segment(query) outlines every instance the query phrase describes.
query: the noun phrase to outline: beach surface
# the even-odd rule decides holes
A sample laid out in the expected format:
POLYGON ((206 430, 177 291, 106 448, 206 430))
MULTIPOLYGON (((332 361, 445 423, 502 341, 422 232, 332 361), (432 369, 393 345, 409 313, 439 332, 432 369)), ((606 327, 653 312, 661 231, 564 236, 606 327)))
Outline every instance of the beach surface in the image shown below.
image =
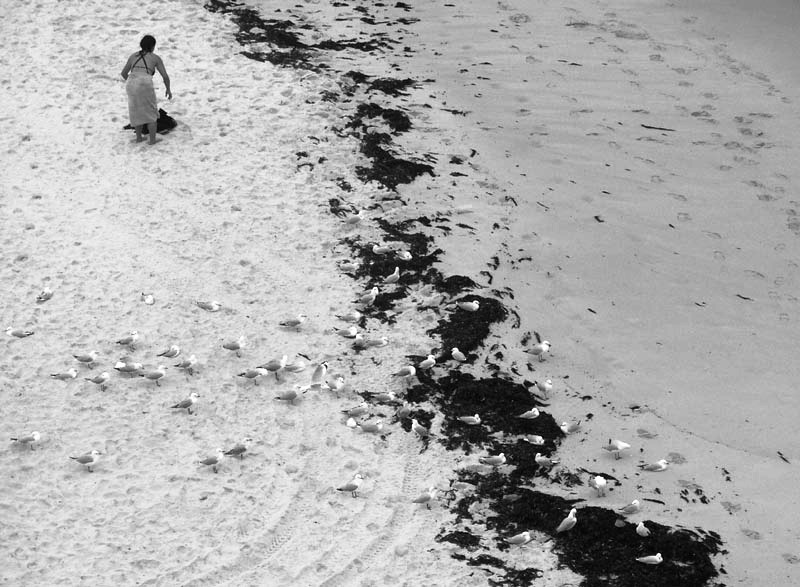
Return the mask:
MULTIPOLYGON (((502 475, 478 460, 493 443, 475 444, 469 452, 444 448, 452 421, 432 399, 410 405, 437 436, 424 443, 395 412, 406 397, 452 373, 530 383, 551 378, 554 388, 540 408, 558 422, 581 420, 580 430, 547 443, 561 463, 528 484, 584 508, 616 510, 636 498, 646 505, 627 521, 714 532, 724 544, 713 560, 722 585, 792 585, 800 582, 798 517, 797 339, 800 243, 798 78, 776 60, 792 9, 776 28, 776 45, 765 51, 732 10, 723 20, 678 2, 538 2, 305 3, 289 8, 271 0, 242 5, 161 0, 143 14, 140 5, 43 1, 18 7, 6 1, 0 94, 6 104, 0 205, 4 327, 28 332, 5 335, 0 384, 5 439, 40 432, 34 443, 9 442, 0 461, 3 579, 8 584, 233 585, 524 584, 522 570, 536 568, 534 585, 580 584, 582 578, 560 559, 564 548, 543 535, 524 548, 504 548, 504 539, 526 528, 498 524, 480 500, 459 511, 470 488, 457 474, 502 475), (501 302, 509 312, 460 366, 431 329, 453 314, 454 297, 421 280, 400 257, 379 262, 404 274, 393 284, 342 265, 363 250, 389 242, 392 255, 415 248, 386 230, 408 221, 431 239, 428 250, 440 275, 472 278, 474 295, 501 302), (153 146, 134 143, 120 69, 145 33, 153 34, 173 82, 170 103, 156 75, 156 93, 178 126, 153 146), (391 134, 393 153, 420 166, 411 181, 388 185, 364 172, 377 162, 364 149, 365 137, 391 134), (248 41, 241 10, 250 7, 298 35, 313 56, 299 61, 278 42, 248 41), (504 565, 464 563, 469 550, 443 538, 458 530, 480 538, 479 545, 504 565), (356 350, 340 317, 356 308, 365 314, 356 327, 369 339, 387 338, 389 344, 356 350), (215 470, 198 462, 251 437, 243 458, 225 456, 215 470), (167 367, 158 381, 114 370, 126 355, 145 371, 167 367), (303 370, 239 376, 282 356, 303 370), (369 87, 352 74, 410 82, 394 93, 369 87), (430 352, 437 366, 408 380, 392 375, 405 365, 419 365, 430 352), (542 363, 526 352, 535 331, 554 344, 542 363), (348 426, 346 410, 367 400, 367 412, 354 418, 379 429, 348 426), (611 437, 632 444, 619 461, 602 449, 611 437), (71 459, 95 449, 103 453, 91 472, 71 459), (587 485, 597 473, 610 478, 605 497, 587 485), (194 392, 200 396, 193 413, 172 407, 194 392), (357 493, 337 491, 358 473, 365 478, 357 493), (668 459, 665 472, 641 471, 637 465, 668 459), (374 284, 380 288, 375 306, 357 302, 374 284), (431 486, 440 492, 428 505, 413 501, 431 486), (174 365, 193 354, 198 361, 191 373, 174 365), (286 64, 253 58, 276 49, 286 64), (296 328, 279 324, 301 313, 307 318, 296 328), (99 356, 88 366, 73 357, 93 351, 99 356), (311 376, 324 361, 329 368, 320 383, 311 376), (358 104, 372 104, 380 115, 366 116, 358 104), (86 380, 104 372, 110 377, 102 386, 86 380), (181 348, 177 357, 159 356, 173 344, 181 348), (52 378, 74 367, 76 378, 52 378), (135 344, 117 342, 137 331, 135 344)), ((671 563, 646 568, 652 585, 671 563)), ((627 558, 653 553, 644 541, 627 558)), ((365 269, 378 266, 374 256, 360 257, 365 269)), ((768 18, 752 29, 770 31, 768 18)))

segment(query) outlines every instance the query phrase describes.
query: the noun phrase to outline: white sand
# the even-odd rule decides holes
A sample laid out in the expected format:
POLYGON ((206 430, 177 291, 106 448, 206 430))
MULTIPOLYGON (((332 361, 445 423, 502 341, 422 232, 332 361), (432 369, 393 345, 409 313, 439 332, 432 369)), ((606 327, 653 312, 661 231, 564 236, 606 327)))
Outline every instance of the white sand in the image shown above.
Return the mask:
MULTIPOLYGON (((6 286, 2 324, 36 331, 29 339, 6 338, 0 374, 6 437, 38 429, 44 437, 34 452, 11 445, 0 460, 3 579, 17 585, 69 583, 118 584, 485 584, 484 575, 453 560, 433 539, 448 516, 439 504, 430 511, 409 501, 433 483, 445 488, 457 459, 435 446, 420 455, 418 442, 393 424, 386 441, 346 428, 338 410, 361 401, 353 392, 307 392, 294 407, 273 400, 277 391, 310 383, 310 368, 278 384, 266 378, 256 387, 235 374, 283 354, 327 361, 357 390, 400 390, 388 375, 411 354, 425 355, 436 343, 423 335, 437 315, 408 308, 392 329, 372 323, 373 334, 390 336, 391 345, 357 356, 330 330, 361 289, 334 267, 348 252, 336 242, 347 232, 376 238, 372 221, 347 229, 326 210, 329 198, 344 198, 361 208, 383 193, 356 180, 357 144, 332 132, 352 105, 319 101, 321 89, 338 89, 334 78, 257 63, 240 56, 229 20, 184 1, 114 7, 98 2, 68 5, 50 0, 20 7, 3 1, 5 44, 2 59, 3 136, 1 280, 6 286), (152 33, 173 81, 174 102, 161 104, 181 125, 154 147, 133 144, 119 70, 143 33, 152 33), (170 366, 160 386, 114 374, 106 393, 82 378, 110 368, 124 351, 113 342, 133 328, 142 335, 133 357, 154 368, 161 361, 154 355, 174 343, 201 359, 197 375, 190 378, 170 366), (217 475, 195 462, 247 436, 256 440, 245 460, 226 459, 217 475), (72 353, 99 350, 98 366, 63 384, 47 375, 73 366, 72 353), (367 476, 359 500, 334 491, 357 471, 367 476), (92 474, 68 459, 94 448, 105 454, 92 474), (196 417, 167 408, 193 391, 201 393, 196 417), (278 321, 302 311, 310 317, 298 333, 277 328, 278 321), (242 334, 249 342, 240 359, 220 346, 242 334), (222 301, 224 310, 208 314, 193 303, 207 298, 222 301), (44 285, 54 289, 53 299, 39 306, 33 301, 44 285), (325 162, 297 169, 301 150, 325 162), (335 185, 341 178, 356 188, 347 195, 335 185), (141 303, 140 292, 153 292, 155 305, 141 303)), ((436 78, 404 99, 417 128, 402 139, 409 153, 436 152, 438 174, 401 189, 416 208, 391 213, 392 219, 470 205, 458 220, 475 227, 436 241, 447 253, 443 270, 476 278, 495 253, 501 258, 492 288, 512 287, 523 329, 497 331, 511 361, 522 362, 520 334, 536 328, 554 342, 553 354, 532 376, 550 375, 557 387, 551 412, 566 419, 595 414, 581 434, 569 437, 559 455, 568 467, 604 468, 627 481, 605 501, 622 504, 660 488, 667 507, 647 510, 648 519, 720 531, 731 554, 721 560, 732 583, 786 585, 800 581, 795 564, 797 502, 796 360, 798 218, 795 204, 798 125, 793 87, 783 87, 706 35, 705 21, 671 7, 594 4, 572 10, 553 3, 487 5, 478 1, 418 6, 405 40, 417 53, 388 61, 352 52, 329 56, 337 69, 400 77, 436 78), (671 454, 687 458, 656 477, 637 473, 634 464, 671 454), (630 441, 635 449, 619 464, 599 449, 609 435, 630 441), (688 482, 698 484, 711 503, 684 503, 678 495, 688 482), (636 437, 638 427, 659 433, 652 441, 636 437), (448 165, 451 154, 470 158, 465 166, 448 165), (674 128, 674 132, 647 131, 641 124, 674 128), (632 401, 649 409, 630 412, 632 401)), ((330 5, 310 3, 302 12, 333 38, 378 31, 357 18, 332 24, 330 5)))

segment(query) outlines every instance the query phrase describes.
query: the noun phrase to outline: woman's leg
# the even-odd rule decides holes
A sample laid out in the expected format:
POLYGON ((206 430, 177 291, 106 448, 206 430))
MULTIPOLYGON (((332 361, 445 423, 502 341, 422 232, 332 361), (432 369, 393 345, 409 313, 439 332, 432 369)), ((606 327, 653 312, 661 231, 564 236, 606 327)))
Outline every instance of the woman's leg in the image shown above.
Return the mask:
POLYGON ((148 123, 149 135, 149 144, 155 144, 156 140, 157 122, 151 122, 153 123, 148 123))
POLYGON ((143 128, 144 125, 138 125, 134 127, 136 135, 136 142, 142 142, 143 140, 142 132, 143 128))

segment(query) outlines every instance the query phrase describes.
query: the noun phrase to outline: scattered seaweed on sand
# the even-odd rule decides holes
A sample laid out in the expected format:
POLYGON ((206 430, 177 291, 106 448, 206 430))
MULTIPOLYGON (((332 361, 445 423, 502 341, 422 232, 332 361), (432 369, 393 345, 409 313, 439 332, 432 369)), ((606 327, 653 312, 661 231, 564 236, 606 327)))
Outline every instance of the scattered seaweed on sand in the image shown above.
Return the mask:
MULTIPOLYGON (((551 542, 560 562, 584 577, 581 586, 704 586, 720 574, 710 557, 723 552, 721 538, 714 532, 669 527, 648 521, 651 534, 645 541, 635 533, 634 525, 619 517, 617 512, 546 493, 550 483, 569 484, 580 483, 580 475, 569 471, 553 472, 535 462, 535 453, 555 454, 563 434, 539 398, 529 391, 531 386, 498 376, 483 378, 451 369, 442 374, 418 373, 418 384, 408 389, 405 399, 411 404, 410 414, 399 422, 402 429, 411 435, 411 417, 427 428, 441 414, 442 428, 423 442, 423 451, 429 441, 439 442, 448 449, 469 453, 506 454, 508 464, 500 467, 466 468, 457 471, 455 484, 472 489, 455 493, 449 505, 457 526, 470 525, 470 532, 454 528, 442 529, 437 539, 463 547, 451 556, 485 572, 490 585, 533 585, 543 572, 535 568, 515 569, 495 554, 509 550, 505 538, 525 529, 535 531, 551 542), (572 507, 577 506, 579 524, 571 531, 558 533, 554 530, 572 507), (640 564, 634 559, 657 552, 663 554, 664 562, 658 565, 640 564), (467 426, 458 417, 480 413, 482 425, 467 426), (533 407, 543 407, 536 419, 521 419, 517 415, 533 407), (528 435, 542 436, 541 445, 526 441, 528 435), (438 413, 418 407, 432 404, 438 413), (477 517, 476 509, 490 514, 477 517)), ((380 218, 377 222, 386 242, 413 255, 401 264, 405 275, 393 292, 383 293, 367 311, 374 317, 391 324, 393 305, 408 294, 410 285, 425 285, 449 301, 478 300, 481 306, 474 313, 460 309, 444 312, 437 326, 428 332, 441 340, 443 358, 454 345, 466 352, 478 350, 485 342, 493 324, 505 321, 511 312, 497 299, 471 294, 479 288, 468 276, 444 276, 434 265, 442 251, 435 247, 434 239, 416 226, 431 227, 431 219, 423 217, 394 224, 380 218)), ((393 137, 413 128, 407 113, 368 102, 359 104, 346 127, 361 143, 360 150, 372 163, 355 171, 362 182, 374 181, 391 192, 425 174, 435 176, 433 167, 424 162, 400 159, 391 152, 393 137), (373 120, 380 119, 393 133, 374 132, 373 120)), ((262 19, 256 11, 230 1, 208 0, 207 10, 229 14, 240 29, 236 39, 243 45, 266 42, 276 49, 268 52, 244 52, 248 57, 300 69, 322 69, 311 62, 315 51, 329 50, 390 48, 391 41, 383 38, 374 42, 324 41, 314 46, 304 44, 293 31, 292 21, 262 19)), ((394 256, 378 254, 357 235, 342 240, 362 262, 353 275, 370 286, 379 284, 398 264, 394 256)), ((381 78, 368 85, 366 92, 379 91, 388 96, 401 96, 414 80, 381 78)), ((370 78, 356 71, 341 72, 344 94, 350 96, 370 78)), ((334 198, 329 203, 331 213, 338 215, 355 212, 334 198)), ((337 100, 337 93, 326 93, 325 100, 337 100)), ((363 23, 373 20, 363 8, 363 23)), ((409 6, 399 2, 395 8, 409 10, 409 6)))

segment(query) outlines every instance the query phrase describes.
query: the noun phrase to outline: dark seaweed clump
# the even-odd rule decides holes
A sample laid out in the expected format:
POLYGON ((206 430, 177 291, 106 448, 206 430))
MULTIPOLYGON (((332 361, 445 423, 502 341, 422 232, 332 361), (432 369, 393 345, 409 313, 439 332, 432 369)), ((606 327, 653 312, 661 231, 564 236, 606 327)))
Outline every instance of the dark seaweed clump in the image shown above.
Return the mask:
MULTIPOLYGON (((535 530, 550 536, 561 563, 583 576, 582 586, 704 586, 720 574, 711 562, 712 555, 723 552, 720 537, 714 532, 671 528, 648 521, 651 536, 643 539, 634 532, 634 526, 609 509, 585 506, 578 508, 579 527, 557 535, 554 530, 577 501, 547 494, 546 489, 551 482, 569 486, 583 482, 578 474, 569 472, 555 473, 535 463, 536 452, 554 456, 563 434, 529 382, 518 383, 501 376, 478 377, 440 366, 431 372, 418 374, 419 384, 409 388, 405 399, 411 404, 411 415, 428 427, 437 414, 418 405, 431 403, 443 417, 441 432, 434 440, 449 449, 486 454, 505 453, 509 466, 461 469, 456 480, 474 489, 453 496, 450 506, 461 529, 442 530, 436 540, 461 545, 463 549, 452 556, 487 573, 489 585, 533 585, 543 572, 535 568, 515 569, 484 549, 509 550, 505 538, 525 530, 535 530), (636 562, 634 558, 661 552, 665 562, 654 567, 636 562), (483 424, 467 427, 458 417, 480 413, 483 424), (543 408, 537 419, 525 420, 516 416, 535 406, 543 408), (475 519, 473 506, 480 501, 487 518, 475 519), (491 545, 480 537, 486 529, 496 533, 491 545), (543 437, 541 446, 529 442, 531 434, 543 437)), ((478 288, 468 276, 444 276, 433 266, 442 252, 432 238, 416 228, 434 225, 427 217, 396 223, 378 220, 385 242, 412 253, 412 260, 399 262, 393 255, 378 255, 357 236, 343 240, 363 262, 353 276, 375 286, 398 265, 404 272, 395 290, 382 292, 369 314, 391 324, 394 304, 415 286, 428 285, 448 302, 457 299, 479 299, 480 307, 476 313, 454 308, 444 313, 437 326, 429 332, 442 340, 442 360, 454 345, 466 352, 479 350, 494 324, 505 320, 510 312, 500 301, 487 296, 462 295, 478 288)), ((424 174, 435 175, 432 165, 418 161, 400 159, 391 152, 393 137, 413 127, 406 112, 369 103, 360 104, 346 127, 361 140, 361 152, 371 159, 371 166, 356 169, 362 182, 374 181, 392 191, 424 174), (370 119, 382 118, 392 133, 370 133, 370 119)), ((391 47, 391 39, 372 42, 324 41, 312 47, 301 43, 290 21, 264 20, 255 11, 229 1, 208 0, 206 9, 230 14, 240 29, 237 39, 242 45, 266 41, 278 49, 264 53, 243 53, 249 57, 299 69, 320 68, 309 62, 314 51, 352 49, 369 50, 391 47)), ((372 82, 366 89, 392 96, 401 96, 414 80, 383 78, 372 82)), ((367 83, 369 77, 353 70, 341 76, 353 84, 343 92, 350 97, 355 87, 367 83)), ((328 203, 333 214, 343 215, 352 211, 337 198, 328 203)), ((322 99, 335 101, 339 95, 328 91, 322 99)), ((375 23, 362 6, 363 22, 375 23)), ((399 422, 407 433, 410 429, 410 419, 399 422)), ((398 2, 396 8, 410 10, 408 5, 398 2)), ((397 19, 410 24, 415 19, 397 19)), ((342 184, 344 193, 350 186, 342 184)))

